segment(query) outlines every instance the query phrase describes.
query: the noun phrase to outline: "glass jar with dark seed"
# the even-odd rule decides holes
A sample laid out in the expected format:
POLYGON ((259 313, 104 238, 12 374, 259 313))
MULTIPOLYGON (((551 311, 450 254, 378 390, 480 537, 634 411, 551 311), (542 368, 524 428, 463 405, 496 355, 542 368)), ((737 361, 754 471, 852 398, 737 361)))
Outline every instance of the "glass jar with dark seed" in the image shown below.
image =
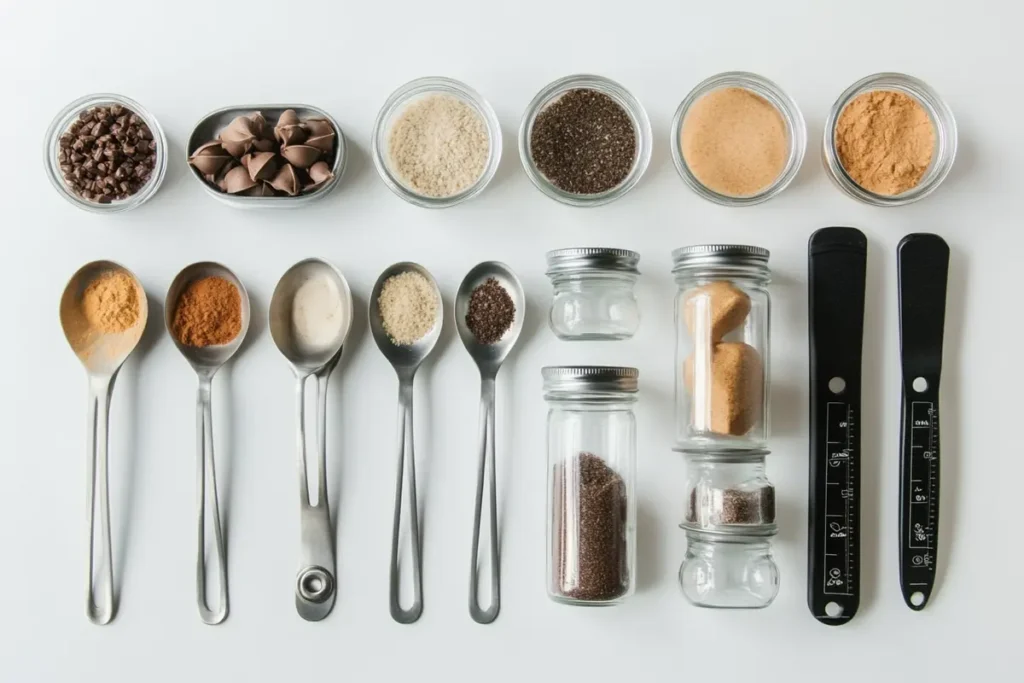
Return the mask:
POLYGON ((688 479, 684 495, 684 514, 683 527, 700 531, 743 532, 755 527, 758 532, 766 531, 773 532, 776 528, 775 489, 765 475, 765 452, 750 454, 731 453, 688 453, 688 479))
POLYGON ((605 605, 619 603, 633 592, 635 584, 636 546, 635 462, 636 456, 636 424, 633 409, 638 389, 638 373, 635 368, 594 366, 543 367, 544 392, 549 408, 547 423, 548 505, 548 551, 547 574, 548 595, 552 600, 568 604, 605 605))
POLYGON ((108 93, 100 93, 79 98, 66 106, 55 116, 46 133, 44 148, 44 165, 52 185, 67 201, 86 211, 101 213, 117 213, 137 208, 155 195, 165 177, 167 162, 167 141, 163 130, 156 118, 138 102, 124 96, 108 93), (121 116, 124 126, 147 131, 134 147, 122 127, 121 116), (111 121, 86 120, 97 107, 112 113, 111 121))
POLYGON ((632 94, 616 82, 597 75, 574 75, 557 80, 541 90, 528 106, 521 123, 518 142, 523 166, 534 185, 549 197, 573 206, 598 206, 618 199, 635 186, 646 169, 651 157, 652 137, 650 123, 644 108, 632 94))

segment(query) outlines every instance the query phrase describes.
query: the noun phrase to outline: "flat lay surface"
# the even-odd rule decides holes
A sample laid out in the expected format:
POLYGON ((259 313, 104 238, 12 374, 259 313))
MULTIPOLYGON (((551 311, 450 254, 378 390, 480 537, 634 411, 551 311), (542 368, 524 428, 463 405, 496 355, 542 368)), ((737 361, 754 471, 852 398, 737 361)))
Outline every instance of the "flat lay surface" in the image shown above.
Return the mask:
MULTIPOLYGON (((0 681, 351 680, 615 681, 620 680, 949 680, 976 675, 1011 680, 1021 632, 1023 546, 1014 535, 1024 463, 1014 439, 1021 375, 1015 287, 1024 240, 1020 217, 1021 171, 1020 7, 1007 2, 809 2, 522 2, 245 3, 76 3, 41 0, 0 5, 0 148, 5 149, 0 290, 9 295, 0 347, 6 368, 0 405, 0 681), (685 553, 686 467, 676 442, 672 249, 704 243, 752 244, 771 250, 770 430, 766 473, 775 488, 777 534, 772 547, 782 580, 777 599, 764 610, 703 610, 685 602, 676 576, 685 553), (816 622, 807 608, 808 396, 807 241, 814 229, 850 225, 868 235, 861 429, 862 553, 860 611, 848 625, 831 628, 816 622), (598 364, 638 367, 635 593, 613 608, 559 605, 546 595, 547 441, 542 365, 598 364), (912 232, 937 232, 951 247, 941 396, 942 481, 937 583, 926 610, 910 611, 899 590, 897 549, 900 403, 896 246, 912 232), (352 290, 352 323, 327 393, 327 477, 337 542, 337 598, 332 614, 319 624, 300 620, 293 600, 300 544, 294 375, 270 336, 269 313, 274 286, 292 265, 312 256, 337 266, 352 290), (941 95, 956 117, 960 143, 952 170, 934 194, 907 206, 884 208, 860 203, 831 184, 821 161, 824 123, 838 97, 860 78, 885 70, 915 75, 941 95), (755 207, 724 207, 700 197, 681 178, 672 160, 673 114, 692 88, 708 77, 730 70, 752 71, 778 84, 799 106, 808 130, 804 164, 784 192, 755 207), (531 182, 520 161, 517 136, 524 111, 544 86, 570 74, 596 74, 622 84, 647 110, 653 146, 647 170, 630 192, 603 207, 581 208, 554 201, 531 182), (197 123, 215 110, 260 103, 276 116, 291 103, 325 111, 343 131, 348 163, 331 193, 292 209, 237 208, 219 200, 186 165, 186 146, 197 123), (195 606, 196 377, 165 328, 165 297, 177 272, 198 261, 220 262, 238 277, 248 294, 248 326, 240 349, 212 380, 213 423, 222 522, 226 537, 231 609, 222 626, 203 625, 195 606), (450 208, 429 210, 396 197, 376 170, 370 144, 379 111, 397 87, 427 75, 460 80, 489 102, 500 124, 502 155, 493 179, 480 194, 450 208), (149 308, 139 307, 129 280, 103 283, 132 306, 99 321, 122 330, 145 317, 145 330, 114 385, 110 427, 110 499, 117 616, 105 627, 86 619, 86 373, 61 331, 61 292, 80 266, 107 258, 139 277, 149 308), (406 260, 423 265, 438 282, 445 325, 415 379, 415 430, 423 567, 423 615, 414 625, 397 625, 387 609, 397 435, 398 380, 366 320, 373 286, 386 267, 406 260), (478 452, 479 370, 459 338, 454 318, 456 291, 473 266, 488 259, 506 263, 522 282, 526 303, 521 334, 497 376, 495 445, 501 544, 501 614, 487 627, 473 622, 467 604, 478 452), (42 162, 46 126, 69 102, 92 93, 118 93, 143 106, 166 135, 166 176, 158 192, 135 210, 116 214, 83 212, 55 192, 42 162), (588 245, 638 251, 640 330, 624 341, 560 341, 545 322, 553 288, 545 272, 547 250, 588 245)), ((480 141, 463 145, 477 170, 439 193, 462 192, 490 162, 480 141)), ((786 151, 770 136, 771 170, 783 166, 786 151)), ((413 118, 403 139, 415 146, 422 124, 413 118)), ((490 122, 461 122, 478 137, 490 122)))

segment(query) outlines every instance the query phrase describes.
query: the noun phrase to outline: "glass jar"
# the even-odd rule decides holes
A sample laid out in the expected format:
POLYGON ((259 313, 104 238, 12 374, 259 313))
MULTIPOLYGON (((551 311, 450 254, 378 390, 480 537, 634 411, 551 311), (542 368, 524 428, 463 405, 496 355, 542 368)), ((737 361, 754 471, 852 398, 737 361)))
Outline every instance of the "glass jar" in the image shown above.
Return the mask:
POLYGON ((163 182, 167 168, 168 146, 164 131, 155 117, 139 103, 127 97, 110 93, 100 93, 82 97, 68 104, 55 116, 46 133, 44 147, 44 163, 50 182, 64 199, 81 209, 96 213, 119 213, 137 208, 153 197, 163 182), (103 203, 87 200, 79 196, 70 189, 65 181, 58 160, 61 136, 67 132, 82 112, 96 107, 120 105, 139 116, 146 124, 152 133, 156 156, 154 166, 149 178, 136 193, 124 199, 103 203))
POLYGON ((686 97, 677 108, 672 124, 671 151, 672 159, 681 178, 694 192, 705 199, 726 206, 749 206, 763 202, 782 192, 796 177, 804 159, 807 142, 806 124, 799 108, 794 99, 772 81, 759 75, 746 72, 727 72, 713 76, 698 84, 686 97), (682 149, 682 130, 689 110, 700 99, 713 91, 726 88, 741 88, 766 100, 777 110, 785 126, 789 148, 785 165, 773 182, 755 194, 748 196, 735 196, 719 193, 704 185, 687 165, 682 149))
POLYGON ((546 195, 558 201, 571 206, 588 207, 606 204, 623 196, 637 184, 649 164, 652 150, 652 135, 650 121, 642 105, 631 93, 618 83, 601 76, 581 74, 568 76, 549 84, 538 93, 528 106, 521 123, 518 138, 520 157, 527 175, 533 184, 546 195), (541 172, 534 160, 531 150, 531 138, 537 115, 567 92, 575 89, 587 89, 597 91, 609 97, 622 107, 632 122, 636 142, 634 159, 628 175, 616 186, 597 194, 577 194, 560 189, 541 172))
POLYGON ((771 552, 770 535, 732 535, 687 530, 688 548, 679 572, 679 580, 685 597, 693 604, 700 607, 749 609, 768 607, 778 594, 780 579, 778 569, 771 552))
POLYGON ((382 180, 393 193, 410 203, 425 208, 447 208, 472 198, 481 193, 494 177, 498 167, 502 150, 502 137, 500 124, 493 109, 486 99, 471 87, 457 80, 440 77, 425 77, 406 83, 389 96, 380 110, 374 126, 371 142, 373 162, 382 180), (451 196, 435 197, 424 195, 407 186, 396 171, 392 170, 389 146, 389 137, 392 125, 409 104, 420 98, 438 94, 452 96, 469 106, 478 114, 486 127, 489 142, 488 157, 483 172, 471 185, 451 196))
POLYGON ((639 306, 633 289, 639 275, 638 268, 639 254, 628 250, 612 248, 569 248, 547 252, 547 274, 552 282, 554 293, 549 315, 549 323, 556 336, 564 340, 617 340, 630 338, 636 333, 640 322, 639 306))
POLYGON ((675 304, 676 340, 675 384, 676 388, 676 449, 684 451, 765 451, 768 436, 769 344, 770 300, 767 287, 771 275, 767 265, 769 252, 763 248, 743 245, 703 245, 680 248, 673 252, 673 272, 678 288, 675 304))
POLYGON ((867 204, 884 207, 905 205, 920 200, 934 192, 951 170, 957 150, 957 128, 952 111, 939 94, 919 79, 900 73, 878 73, 859 80, 842 93, 831 109, 825 123, 822 151, 822 159, 827 173, 835 185, 846 194, 867 204), (896 195, 887 196, 868 191, 851 178, 842 165, 836 146, 836 126, 841 114, 856 97, 869 91, 895 91, 905 94, 917 101, 924 109, 932 122, 935 133, 935 143, 931 163, 918 184, 911 189, 896 195))
POLYGON ((752 528, 775 531, 776 504, 774 487, 765 476, 765 454, 749 456, 737 454, 695 454, 688 458, 688 480, 685 492, 685 512, 683 525, 686 529, 709 531, 732 531, 741 532, 752 528))
POLYGON ((544 392, 548 405, 548 473, 547 582, 549 598, 567 604, 602 605, 618 603, 633 593, 635 582, 636 542, 635 468, 636 424, 633 409, 638 389, 638 372, 635 368, 590 366, 543 367, 544 392))

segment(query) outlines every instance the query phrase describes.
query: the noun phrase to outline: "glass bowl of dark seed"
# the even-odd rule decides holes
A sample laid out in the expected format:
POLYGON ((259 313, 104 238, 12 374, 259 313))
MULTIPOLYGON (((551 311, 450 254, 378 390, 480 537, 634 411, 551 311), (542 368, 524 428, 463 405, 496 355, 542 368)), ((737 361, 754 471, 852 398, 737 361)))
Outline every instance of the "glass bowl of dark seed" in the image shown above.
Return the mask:
POLYGON ((566 204, 584 207, 606 204, 624 195, 637 184, 647 167, 651 157, 652 137, 650 122, 641 104, 629 91, 613 81, 597 75, 572 75, 553 82, 540 91, 527 108, 519 130, 520 156, 528 177, 546 195, 566 204))
POLYGON ((82 97, 65 106, 51 123, 46 133, 44 161, 48 176, 55 189, 72 204, 86 211, 114 213, 131 210, 146 202, 156 193, 164 178, 167 161, 165 134, 157 121, 141 104, 117 94, 102 93, 82 97))

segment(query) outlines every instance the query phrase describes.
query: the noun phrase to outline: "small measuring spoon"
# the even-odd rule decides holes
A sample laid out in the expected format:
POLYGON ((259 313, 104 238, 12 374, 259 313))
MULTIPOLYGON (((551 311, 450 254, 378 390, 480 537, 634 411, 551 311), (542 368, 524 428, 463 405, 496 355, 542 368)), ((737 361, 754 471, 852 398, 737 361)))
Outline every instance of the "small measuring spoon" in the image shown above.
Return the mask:
POLYGON ((169 288, 165 303, 165 326, 178 349, 197 373, 199 381, 197 396, 197 476, 198 500, 197 601, 201 618, 206 624, 215 625, 224 621, 229 611, 225 541, 222 534, 217 493, 212 422, 211 393, 212 379, 221 366, 233 356, 242 344, 250 323, 250 307, 247 292, 239 279, 226 267, 218 263, 200 262, 188 266, 177 275, 169 288), (230 282, 238 289, 241 300, 241 329, 237 336, 226 344, 201 347, 186 346, 179 342, 173 332, 174 315, 180 295, 191 282, 207 277, 220 277, 230 282), (207 503, 206 487, 208 478, 211 491, 210 500, 215 539, 215 552, 219 573, 219 600, 215 609, 210 609, 206 593, 205 523, 207 503))
POLYGON ((470 615, 477 623, 488 624, 496 619, 500 610, 500 583, 497 517, 495 457, 495 391, 496 377, 501 365, 516 342, 522 330, 525 310, 525 297, 521 283, 508 266, 498 262, 490 261, 479 264, 467 274, 457 293, 455 307, 455 321, 462 342, 477 365, 481 376, 480 436, 479 461, 472 547, 469 604, 470 615), (512 324, 500 340, 491 344, 480 344, 465 322, 473 290, 491 278, 495 279, 508 292, 515 306, 515 314, 512 324), (487 468, 490 472, 488 487, 488 505, 490 513, 490 544, 491 606, 481 610, 478 597, 479 547, 485 476, 487 468))
POLYGON ((313 258, 301 261, 290 268, 279 281, 272 296, 269 313, 270 332, 275 344, 288 361, 297 380, 298 444, 300 476, 301 540, 300 563, 295 586, 295 604, 300 616, 309 621, 319 621, 329 614, 335 604, 337 584, 334 541, 331 524, 326 473, 326 411, 328 378, 340 359, 343 345, 351 327, 353 304, 348 283, 337 269, 323 260, 313 258), (318 447, 316 504, 311 504, 306 453, 305 416, 306 412, 305 385, 310 376, 317 378, 317 439, 318 447))
POLYGON ((61 325, 69 344, 87 371, 89 388, 89 410, 87 474, 88 478, 87 501, 89 513, 89 549, 87 595, 87 616, 94 624, 104 625, 111 621, 116 611, 114 596, 108 482, 108 445, 109 409, 114 381, 121 366, 137 345, 145 328, 148 317, 148 302, 142 285, 133 273, 116 263, 109 261, 95 261, 85 265, 74 274, 64 289, 60 305, 61 325), (82 309, 83 294, 90 283, 106 272, 123 273, 129 277, 136 288, 139 301, 139 316, 135 324, 124 332, 106 334, 93 330, 82 309), (97 601, 94 574, 97 565, 95 519, 97 497, 99 502, 100 528, 99 546, 102 602, 97 601))
POLYGON ((369 325, 374 339, 381 351, 393 366, 399 379, 398 421, 399 447, 390 575, 390 610, 394 621, 405 624, 416 622, 422 613, 421 557, 416 489, 413 429, 413 382, 416 371, 435 346, 443 324, 443 305, 436 281, 426 269, 416 263, 405 262, 391 265, 379 277, 372 291, 369 309, 369 325), (418 272, 430 282, 437 298, 437 308, 434 325, 430 332, 413 344, 405 346, 394 344, 384 329, 379 304, 379 300, 384 283, 391 277, 409 271, 418 272), (402 506, 403 480, 407 471, 409 480, 410 533, 412 548, 414 602, 409 609, 402 609, 399 600, 399 537, 402 506))

